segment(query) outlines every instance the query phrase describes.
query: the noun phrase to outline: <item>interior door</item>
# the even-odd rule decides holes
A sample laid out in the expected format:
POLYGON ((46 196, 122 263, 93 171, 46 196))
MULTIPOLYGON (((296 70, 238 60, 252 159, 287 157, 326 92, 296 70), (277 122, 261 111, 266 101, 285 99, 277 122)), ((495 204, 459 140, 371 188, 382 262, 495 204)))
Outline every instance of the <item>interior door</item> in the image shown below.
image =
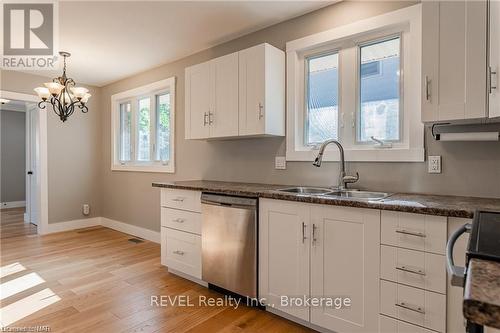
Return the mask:
POLYGON ((204 63, 187 68, 185 73, 186 75, 186 106, 185 104, 186 112, 186 139, 201 139, 209 137, 209 122, 208 118, 210 110, 210 83, 209 79, 210 75, 210 66, 208 61, 204 63))
POLYGON ((309 255, 310 245, 308 233, 309 229, 309 206, 298 203, 264 199, 260 201, 259 242, 259 298, 264 298, 267 305, 301 319, 309 321, 309 306, 296 306, 280 302, 282 297, 309 297, 309 255))
POLYGON ((240 93, 239 110, 240 114, 239 119, 239 135, 255 135, 264 133, 265 129, 265 73, 265 45, 263 44, 239 52, 239 85, 240 93))
POLYGON ((210 96, 212 97, 211 112, 209 120, 210 124, 210 137, 229 137, 238 135, 238 104, 239 100, 238 95, 238 72, 239 68, 238 57, 238 52, 214 59, 210 64, 210 78, 211 82, 210 86, 212 90, 210 96))
POLYGON ((336 332, 377 332, 378 328, 379 304, 380 222, 380 211, 374 210, 324 206, 312 206, 311 211, 311 222, 313 227, 311 251, 311 295, 322 298, 338 298, 342 300, 338 308, 326 305, 311 307, 311 319, 312 323, 336 332), (350 306, 343 300, 350 299, 350 306))
POLYGON ((27 221, 38 226, 38 218, 39 214, 38 209, 38 200, 37 183, 39 180, 38 171, 39 169, 37 164, 39 160, 39 140, 38 125, 39 117, 38 113, 39 109, 35 106, 29 106, 27 110, 26 119, 27 126, 26 155, 26 196, 27 202, 26 209, 27 221))

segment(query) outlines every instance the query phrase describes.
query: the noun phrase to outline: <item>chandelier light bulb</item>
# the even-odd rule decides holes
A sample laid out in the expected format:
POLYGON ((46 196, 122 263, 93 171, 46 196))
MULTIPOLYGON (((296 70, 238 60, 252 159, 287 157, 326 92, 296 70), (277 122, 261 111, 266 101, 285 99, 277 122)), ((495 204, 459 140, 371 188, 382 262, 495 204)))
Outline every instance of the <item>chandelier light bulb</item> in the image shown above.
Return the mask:
POLYGON ((65 87, 59 83, 55 82, 47 82, 49 83, 44 83, 45 87, 47 87, 51 95, 55 96, 59 95, 62 90, 65 87))
POLYGON ((49 89, 45 87, 38 87, 33 90, 37 93, 37 95, 43 100, 47 100, 50 96, 51 95, 49 89))
POLYGON ((71 87, 71 92, 73 93, 74 97, 78 99, 82 99, 88 92, 89 91, 87 88, 81 87, 71 87))
POLYGON ((90 95, 92 94, 86 93, 85 94, 81 99, 81 103, 87 103, 89 98, 93 95, 90 95))

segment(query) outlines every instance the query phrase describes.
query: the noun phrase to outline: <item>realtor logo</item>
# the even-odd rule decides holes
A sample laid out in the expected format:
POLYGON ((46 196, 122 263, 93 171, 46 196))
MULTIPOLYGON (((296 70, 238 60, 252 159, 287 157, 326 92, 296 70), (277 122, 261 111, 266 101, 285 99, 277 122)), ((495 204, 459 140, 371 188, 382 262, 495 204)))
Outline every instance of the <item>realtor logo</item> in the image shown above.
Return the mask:
POLYGON ((57 2, 51 0, 32 3, 25 3, 14 0, 9 3, 3 0, 2 11, 2 16, 3 20, 2 29, 3 47, 2 68, 7 69, 55 69, 54 63, 57 59, 57 42, 56 37, 58 32, 56 23, 57 15, 57 2))

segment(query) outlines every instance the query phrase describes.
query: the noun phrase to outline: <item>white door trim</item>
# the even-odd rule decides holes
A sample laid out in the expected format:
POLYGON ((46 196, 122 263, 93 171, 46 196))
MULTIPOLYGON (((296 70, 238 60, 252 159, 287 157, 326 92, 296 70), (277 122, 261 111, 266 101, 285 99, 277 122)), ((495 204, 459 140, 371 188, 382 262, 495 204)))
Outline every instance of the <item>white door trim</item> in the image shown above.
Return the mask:
MULTIPOLYGON (((39 157, 39 177, 37 177, 37 182, 36 187, 38 199, 37 202, 39 215, 38 234, 44 234, 48 232, 48 172, 47 149, 47 112, 40 112, 38 125, 40 150, 39 157)), ((19 100, 29 102, 39 102, 38 96, 27 94, 8 91, 0 90, 0 97, 6 99, 19 100)))

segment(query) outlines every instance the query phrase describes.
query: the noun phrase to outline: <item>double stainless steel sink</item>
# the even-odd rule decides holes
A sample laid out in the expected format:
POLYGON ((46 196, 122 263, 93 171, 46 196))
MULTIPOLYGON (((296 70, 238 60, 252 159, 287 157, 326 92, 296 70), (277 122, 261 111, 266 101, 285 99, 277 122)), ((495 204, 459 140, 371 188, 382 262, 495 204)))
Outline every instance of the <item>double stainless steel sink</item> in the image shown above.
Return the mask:
POLYGON ((300 186, 296 187, 290 187, 276 190, 279 192, 294 194, 302 196, 310 196, 330 198, 346 198, 358 200, 362 200, 371 201, 384 199, 390 195, 390 193, 358 190, 350 190, 352 189, 341 190, 328 188, 316 187, 305 187, 300 186))

